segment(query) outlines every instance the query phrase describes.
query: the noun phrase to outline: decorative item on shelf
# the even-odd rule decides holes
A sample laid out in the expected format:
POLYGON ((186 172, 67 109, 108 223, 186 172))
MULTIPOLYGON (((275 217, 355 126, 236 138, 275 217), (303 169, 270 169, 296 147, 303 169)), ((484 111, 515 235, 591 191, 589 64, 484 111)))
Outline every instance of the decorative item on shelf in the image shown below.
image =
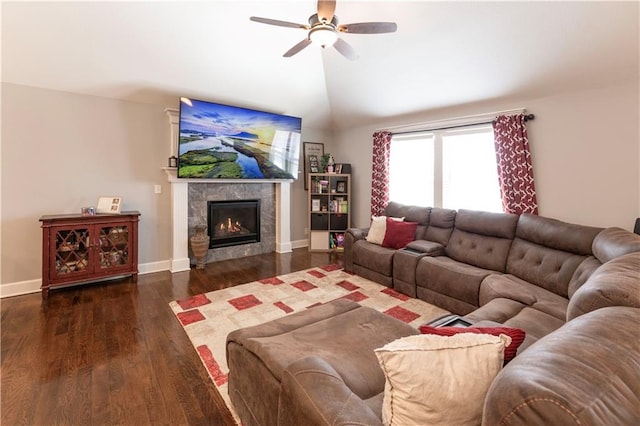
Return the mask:
POLYGON ((310 155, 309 158, 309 162, 310 172, 313 173, 318 173, 319 171, 319 163, 318 159, 316 155, 310 155))
POLYGON ((204 225, 196 225, 194 229, 195 229, 195 233, 190 239, 191 246, 193 254, 196 259, 196 269, 204 269, 204 267, 209 247, 210 237, 206 233, 207 227, 204 225))
POLYGON ((122 197, 116 196, 112 196, 108 197, 99 197, 98 204, 97 203, 96 213, 103 214, 120 214, 122 202, 122 197))
POLYGON ((81 215, 84 216, 94 216, 96 213, 96 208, 94 207, 82 207, 81 210, 81 215))
POLYGON ((321 171, 320 166, 320 161, 324 153, 324 146, 322 143, 304 142, 303 145, 303 149, 305 185, 305 190, 309 189, 308 188, 308 181, 307 179, 308 173, 316 173, 321 171), (315 171, 311 165, 311 161, 313 157, 315 160, 315 171))
POLYGON ((345 193, 346 191, 346 182, 344 181, 338 181, 336 185, 336 191, 339 193, 345 193))
POLYGON ((174 155, 173 155, 168 158, 168 166, 172 168, 177 168, 177 162, 178 160, 176 156, 174 155))
POLYGON ((329 155, 329 158, 327 162, 327 173, 335 173, 335 162, 333 156, 329 155))
POLYGON ((323 154, 320 161, 321 161, 320 166, 322 174, 323 173, 327 173, 328 171, 327 172, 329 161, 329 159, 333 157, 331 155, 330 153, 326 153, 324 154, 323 154))
POLYGON ((337 173, 346 174, 351 174, 351 164, 349 163, 340 163, 339 165, 340 171, 337 173))

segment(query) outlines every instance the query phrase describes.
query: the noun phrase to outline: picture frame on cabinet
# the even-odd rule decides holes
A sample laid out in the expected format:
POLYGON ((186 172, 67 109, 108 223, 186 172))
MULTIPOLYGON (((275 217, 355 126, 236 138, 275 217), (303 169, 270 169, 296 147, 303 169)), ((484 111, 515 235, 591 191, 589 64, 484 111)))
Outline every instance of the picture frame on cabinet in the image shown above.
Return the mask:
POLYGON ((336 192, 339 193, 345 193, 346 191, 346 182, 344 181, 338 181, 336 185, 336 192))
POLYGON ((102 196, 104 197, 99 197, 98 202, 96 209, 96 213, 101 214, 120 214, 122 202, 122 197, 118 196, 112 196, 106 197, 102 196))
POLYGON ((324 155, 324 143, 308 142, 304 142, 303 145, 304 181, 304 186, 305 190, 308 190, 308 173, 314 173, 311 170, 311 157, 315 155, 316 163, 317 168, 319 164, 318 160, 324 155))

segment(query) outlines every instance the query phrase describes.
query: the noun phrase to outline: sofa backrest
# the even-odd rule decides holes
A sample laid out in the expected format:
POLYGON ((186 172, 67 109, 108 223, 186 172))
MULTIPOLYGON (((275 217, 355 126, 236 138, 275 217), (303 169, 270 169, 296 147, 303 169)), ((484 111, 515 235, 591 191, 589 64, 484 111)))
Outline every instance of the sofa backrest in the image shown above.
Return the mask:
POLYGON ((601 263, 605 263, 615 258, 625 254, 640 251, 640 235, 631 232, 617 227, 611 227, 604 230, 597 235, 593 241, 592 248, 593 253, 601 263))
POLYGON ((627 306, 640 308, 640 252, 634 252, 617 257, 604 264, 594 272, 584 284, 572 295, 567 308, 567 322, 579 316, 603 307, 612 306, 627 306))
POLYGON ((515 234, 518 215, 501 213, 494 213, 460 209, 456 215, 455 226, 445 250, 447 256, 455 260, 483 268, 505 272, 507 257, 515 234))
POLYGON ((569 284, 577 269, 591 253, 591 246, 596 235, 600 232, 602 228, 596 228, 567 223, 557 220, 529 214, 522 214, 519 219, 515 238, 511 247, 507 263, 507 273, 539 286, 564 297, 568 297, 569 284))
POLYGON ((456 211, 451 209, 447 209, 435 207, 431 209, 429 224, 424 235, 423 239, 440 243, 444 246, 446 246, 449 240, 454 227, 456 215, 456 211))
POLYGON ((404 217, 406 222, 417 222, 418 226, 416 230, 416 239, 424 239, 424 235, 430 219, 431 207, 426 207, 406 205, 391 201, 385 209, 385 215, 389 217, 404 217))

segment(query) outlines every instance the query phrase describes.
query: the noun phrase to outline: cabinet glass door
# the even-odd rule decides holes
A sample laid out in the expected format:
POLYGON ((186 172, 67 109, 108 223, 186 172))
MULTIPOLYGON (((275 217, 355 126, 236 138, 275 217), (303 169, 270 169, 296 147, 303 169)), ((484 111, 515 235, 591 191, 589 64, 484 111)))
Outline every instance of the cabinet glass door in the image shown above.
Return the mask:
POLYGON ((61 277, 82 275, 90 273, 90 252, 91 238, 90 227, 84 227, 70 228, 67 227, 63 228, 54 228, 51 234, 52 242, 51 247, 53 247, 54 255, 50 257, 50 270, 52 274, 61 277))
POLYGON ((97 260, 97 268, 102 270, 130 266, 131 262, 129 251, 130 247, 130 232, 128 225, 121 225, 113 226, 100 226, 97 248, 98 259, 97 260))

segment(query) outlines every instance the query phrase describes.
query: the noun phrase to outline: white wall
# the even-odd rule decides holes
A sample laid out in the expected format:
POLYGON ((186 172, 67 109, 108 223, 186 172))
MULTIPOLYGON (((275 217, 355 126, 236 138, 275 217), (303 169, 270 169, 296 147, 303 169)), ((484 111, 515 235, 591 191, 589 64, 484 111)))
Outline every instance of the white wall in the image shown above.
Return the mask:
POLYGON ((169 259, 170 226, 169 185, 161 167, 166 165, 170 138, 168 121, 162 107, 41 89, 2 83, 2 285, 41 278, 41 232, 39 218, 43 214, 79 213, 82 206, 95 206, 99 196, 119 195, 123 197, 123 210, 136 210, 141 211, 139 247, 139 263, 155 262, 169 259), (156 183, 162 186, 162 194, 153 194, 156 183))
MULTIPOLYGON (((170 151, 170 126, 164 107, 178 107, 174 105, 159 106, 63 92, 6 83, 2 83, 2 138, 1 179, 2 186, 1 265, 2 295, 13 294, 24 289, 38 289, 41 273, 41 231, 39 219, 43 214, 79 213, 81 207, 95 205, 99 196, 119 195, 123 197, 123 210, 137 210, 141 212, 139 236, 139 263, 144 266, 140 272, 164 269, 168 264, 170 253, 170 186, 164 171, 170 151), (154 185, 162 185, 162 194, 154 194, 154 185)), ((306 194, 301 176, 292 185, 291 238, 304 243, 304 229, 307 225, 306 194)), ((304 141, 324 142, 324 132, 303 128, 304 141)))
MULTIPOLYGON (((639 87, 637 81, 616 86, 572 93, 563 93, 552 97, 486 102, 411 115, 403 118, 382 119, 371 125, 339 132, 335 136, 335 142, 329 148, 339 162, 352 162, 354 175, 352 187, 354 193, 353 208, 355 226, 366 226, 369 222, 370 208, 372 135, 375 130, 387 127, 465 116, 523 107, 536 115, 536 119, 528 124, 528 129, 540 215, 580 224, 596 226, 617 226, 631 230, 636 217, 640 217, 640 174, 639 87)), ((416 190, 420 191, 420 183, 416 181, 416 190)))
MULTIPOLYGON (((292 184, 291 197, 291 239, 294 248, 299 247, 306 246, 308 242, 308 236, 304 232, 308 226, 307 205, 307 192, 304 188, 304 178, 303 145, 300 146, 300 158, 298 179, 292 184)), ((304 117, 303 120, 303 132, 302 136, 304 142, 313 142, 326 144, 327 139, 327 132, 319 130, 304 127, 304 117)))

